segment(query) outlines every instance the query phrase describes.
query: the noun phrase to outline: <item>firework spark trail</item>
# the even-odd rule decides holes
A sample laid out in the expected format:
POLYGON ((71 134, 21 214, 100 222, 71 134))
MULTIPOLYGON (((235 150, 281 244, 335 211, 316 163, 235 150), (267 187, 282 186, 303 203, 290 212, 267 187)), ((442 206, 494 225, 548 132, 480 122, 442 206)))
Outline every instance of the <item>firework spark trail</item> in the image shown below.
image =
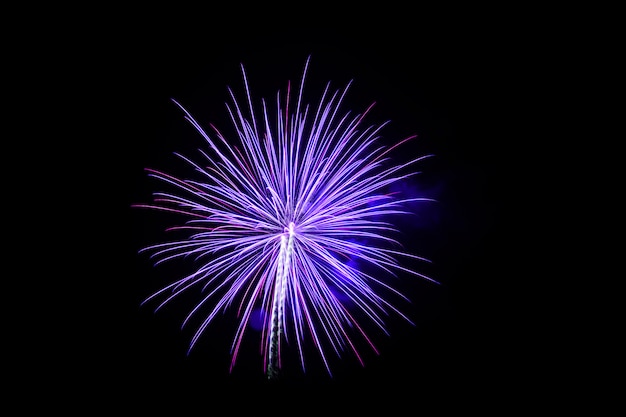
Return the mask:
POLYGON ((284 343, 295 340, 302 369, 305 370, 304 343, 310 337, 330 376, 331 372, 327 351, 329 347, 339 357, 347 347, 363 365, 353 333, 361 336, 374 352, 378 351, 357 318, 334 291, 338 291, 353 308, 386 334, 384 318, 391 311, 411 323, 381 292, 407 299, 384 280, 400 271, 437 283, 433 279, 401 265, 399 256, 429 262, 424 258, 403 251, 399 242, 391 236, 397 229, 381 217, 408 213, 403 204, 416 201, 434 201, 426 197, 398 199, 384 191, 392 184, 409 178, 418 172, 403 173, 406 169, 432 155, 421 156, 399 165, 391 165, 388 154, 393 149, 416 136, 411 136, 390 147, 376 145, 383 125, 362 128, 361 124, 373 105, 361 114, 339 113, 350 83, 341 91, 331 92, 328 83, 314 112, 302 103, 305 76, 310 62, 306 60, 294 112, 289 112, 291 89, 289 83, 284 107, 277 93, 275 126, 271 122, 271 113, 262 99, 262 125, 257 123, 245 71, 241 66, 249 114, 247 118, 230 88, 232 106, 226 106, 242 148, 231 146, 219 130, 211 125, 215 136, 209 135, 182 105, 173 100, 184 113, 185 117, 204 138, 213 157, 203 150, 204 163, 197 163, 184 156, 177 154, 198 173, 198 180, 184 180, 156 170, 146 169, 148 175, 169 184, 183 194, 154 192, 154 203, 133 206, 174 212, 189 217, 184 225, 170 228, 190 232, 189 238, 150 246, 140 251, 151 251, 156 264, 190 256, 202 262, 197 270, 152 294, 143 303, 162 298, 157 310, 185 291, 199 287, 203 295, 183 321, 183 326, 204 307, 207 312, 189 344, 189 352, 219 312, 235 306, 239 320, 231 348, 231 372, 235 364, 254 310, 260 307, 265 312, 261 346, 264 368, 269 378, 276 377, 281 367, 281 350, 284 343), (375 276, 351 265, 352 260, 361 261, 380 271, 375 276))

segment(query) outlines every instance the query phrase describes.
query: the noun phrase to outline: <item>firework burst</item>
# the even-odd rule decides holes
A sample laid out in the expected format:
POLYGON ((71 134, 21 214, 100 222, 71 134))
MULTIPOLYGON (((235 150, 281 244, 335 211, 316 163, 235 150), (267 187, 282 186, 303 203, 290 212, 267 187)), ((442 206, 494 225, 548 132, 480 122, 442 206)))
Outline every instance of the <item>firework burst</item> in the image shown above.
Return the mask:
POLYGON ((386 334, 384 318, 391 312, 410 322, 409 318, 391 303, 390 296, 406 298, 385 279, 401 271, 434 282, 431 278, 401 265, 400 257, 428 261, 403 250, 399 242, 391 236, 398 230, 384 218, 409 212, 404 207, 408 202, 433 200, 424 197, 400 198, 388 191, 392 185, 416 174, 410 167, 431 155, 423 155, 398 165, 390 164, 390 151, 415 137, 407 138, 390 147, 379 145, 380 130, 387 124, 364 127, 362 121, 372 106, 361 114, 341 113, 340 108, 350 85, 332 92, 328 83, 316 108, 302 104, 304 82, 309 62, 307 58, 294 104, 289 82, 283 105, 279 91, 274 114, 261 100, 262 116, 256 117, 245 71, 241 66, 246 95, 246 113, 229 88, 232 103, 227 107, 240 146, 234 145, 213 125, 210 134, 176 101, 186 118, 206 141, 206 151, 201 150, 201 163, 178 154, 197 174, 196 179, 183 179, 152 169, 146 169, 148 175, 164 182, 176 192, 155 192, 153 203, 132 206, 174 212, 185 216, 185 223, 172 229, 183 230, 184 239, 149 246, 141 250, 150 252, 156 264, 184 257, 194 257, 200 264, 194 272, 175 281, 148 297, 144 302, 157 302, 157 310, 184 292, 196 290, 201 294, 199 302, 191 307, 183 326, 195 315, 202 317, 189 346, 190 351, 221 311, 233 309, 238 319, 231 348, 231 371, 236 362, 245 333, 251 326, 257 310, 264 312, 260 348, 264 371, 270 379, 276 378, 281 367, 281 350, 289 345, 295 348, 304 371, 305 367, 304 345, 312 342, 330 375, 329 353, 339 356, 349 350, 363 364, 358 346, 364 342, 377 352, 362 322, 367 321, 386 334), (358 262, 368 268, 357 267, 358 262))

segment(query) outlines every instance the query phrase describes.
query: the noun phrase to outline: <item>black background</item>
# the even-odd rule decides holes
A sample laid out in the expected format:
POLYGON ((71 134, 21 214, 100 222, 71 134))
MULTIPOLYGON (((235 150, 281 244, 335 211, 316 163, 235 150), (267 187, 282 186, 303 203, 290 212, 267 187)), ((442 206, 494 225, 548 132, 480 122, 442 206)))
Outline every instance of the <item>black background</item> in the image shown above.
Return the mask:
MULTIPOLYGON (((331 400, 344 407, 410 407, 414 412, 426 403, 447 407, 470 402, 489 403, 492 397, 506 398, 517 395, 513 384, 529 372, 531 342, 525 337, 520 318, 523 261, 513 250, 513 237, 523 226, 508 217, 517 184, 512 175, 518 160, 516 126, 510 123, 514 100, 527 85, 515 75, 524 64, 519 54, 524 35, 512 30, 507 15, 493 21, 474 9, 468 19, 464 10, 428 12, 410 9, 339 11, 328 9, 271 12, 180 9, 162 9, 157 17, 137 11, 115 14, 109 24, 84 25, 89 35, 83 48, 72 48, 76 74, 83 73, 72 105, 85 139, 72 148, 84 166, 81 177, 90 185, 75 187, 85 200, 76 216, 78 232, 84 227, 92 238, 79 240, 75 253, 80 284, 71 286, 76 293, 63 321, 63 361, 53 354, 56 373, 67 374, 76 387, 69 390, 97 407, 159 409, 161 405, 203 408, 289 409, 292 401, 304 401, 299 407, 331 407, 331 400), (146 176, 145 166, 177 174, 181 166, 172 152, 194 157, 203 143, 170 99, 178 100, 206 127, 210 122, 229 133, 227 86, 243 97, 240 63, 246 69, 253 99, 274 103, 276 92, 285 90, 288 79, 297 87, 307 56, 312 56, 304 93, 314 103, 328 80, 337 89, 354 80, 343 108, 359 112, 375 101, 370 122, 391 121, 384 134, 393 141, 416 133, 419 137, 397 157, 431 153, 436 156, 421 165, 420 187, 439 202, 428 207, 403 240, 408 248, 434 261, 424 271, 442 284, 435 285, 412 278, 402 285, 414 303, 407 307, 415 328, 392 318, 389 325, 390 336, 375 338, 381 355, 365 354, 365 367, 358 365, 349 354, 342 360, 331 359, 334 373, 331 379, 311 351, 310 369, 303 375, 295 361, 280 382, 267 382, 252 340, 230 374, 228 350, 236 321, 230 317, 212 325, 195 351, 186 355, 192 329, 179 329, 187 308, 182 304, 153 313, 151 306, 140 306, 141 300, 183 272, 175 266, 154 267, 140 248, 164 240, 163 230, 173 218, 158 213, 131 208, 131 204, 148 202, 160 184, 146 176)), ((80 32, 68 36, 76 46, 80 32)))

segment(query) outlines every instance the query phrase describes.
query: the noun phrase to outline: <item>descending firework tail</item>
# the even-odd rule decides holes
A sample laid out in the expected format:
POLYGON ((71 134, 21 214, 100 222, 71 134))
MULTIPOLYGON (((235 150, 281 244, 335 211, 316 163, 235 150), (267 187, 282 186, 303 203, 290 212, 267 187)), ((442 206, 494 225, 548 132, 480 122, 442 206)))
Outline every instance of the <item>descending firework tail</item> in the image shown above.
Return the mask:
POLYGON ((431 155, 423 155, 399 165, 389 164, 389 151, 416 136, 409 137, 390 147, 378 145, 379 134, 384 125, 361 127, 364 117, 373 105, 362 114, 339 113, 350 82, 343 90, 331 91, 328 82, 316 110, 302 104, 304 81, 309 62, 307 58, 293 112, 288 82, 285 104, 281 106, 280 92, 277 96, 277 113, 272 117, 262 99, 262 120, 256 118, 244 67, 241 67, 249 112, 247 117, 229 88, 233 105, 226 105, 242 147, 232 146, 215 126, 211 135, 176 101, 186 118, 204 138, 212 155, 201 151, 205 163, 197 163, 179 154, 198 174, 197 180, 179 178, 148 168, 147 174, 173 186, 179 193, 154 192, 154 203, 133 205, 183 214, 188 220, 176 229, 187 231, 185 239, 145 247, 159 263, 182 257, 193 257, 202 262, 195 272, 170 284, 147 298, 144 302, 160 298, 157 310, 185 291, 201 286, 201 298, 183 322, 183 326, 204 307, 205 314, 190 343, 190 352, 219 311, 235 307, 238 321, 231 349, 231 372, 236 361, 246 329, 250 327, 256 308, 265 312, 261 341, 264 371, 270 379, 276 377, 281 367, 281 349, 293 340, 303 370, 305 370, 304 346, 307 339, 313 344, 330 376, 329 348, 338 356, 347 348, 364 365, 355 338, 378 352, 361 323, 364 319, 386 333, 383 317, 391 311, 408 321, 412 321, 380 293, 407 298, 383 279, 401 271, 437 283, 432 279, 404 266, 398 261, 399 257, 428 260, 404 251, 398 241, 390 236, 398 230, 382 217, 409 213, 402 205, 415 201, 434 201, 424 197, 398 199, 388 191, 391 185, 416 174, 407 168, 431 155), (368 269, 356 267, 354 261, 369 265, 368 269))

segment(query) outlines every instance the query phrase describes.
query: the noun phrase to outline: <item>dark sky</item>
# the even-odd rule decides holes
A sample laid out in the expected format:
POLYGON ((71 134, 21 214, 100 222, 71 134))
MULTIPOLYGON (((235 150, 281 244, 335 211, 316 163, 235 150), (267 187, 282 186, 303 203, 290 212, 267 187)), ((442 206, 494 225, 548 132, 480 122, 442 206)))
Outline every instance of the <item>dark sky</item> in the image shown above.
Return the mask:
POLYGON ((106 97, 100 105, 102 129, 108 133, 101 150, 111 158, 105 162, 106 174, 100 173, 110 217, 103 220, 102 237, 117 243, 100 248, 102 259, 92 258, 106 273, 88 307, 99 326, 83 339, 80 356, 85 380, 110 377, 108 397, 154 406, 163 398, 212 404, 243 401, 248 393, 290 392, 307 402, 324 395, 340 397, 359 395, 361 404, 405 404, 416 408, 433 393, 453 400, 475 385, 507 391, 499 382, 513 379, 521 366, 512 353, 511 325, 503 319, 514 299, 506 260, 511 256, 502 226, 509 192, 503 171, 507 168, 505 97, 519 87, 508 75, 511 55, 495 40, 506 24, 475 24, 458 17, 449 22, 444 12, 433 17, 400 11, 378 15, 372 11, 361 17, 324 18, 238 20, 234 14, 222 26, 220 14, 208 14, 205 22, 197 16, 186 26, 184 15, 174 22, 166 16, 134 27, 134 19, 122 20, 116 38, 94 41, 102 48, 100 84, 92 93, 106 97), (163 240, 169 217, 129 207, 134 203, 147 202, 161 184, 145 176, 144 167, 179 170, 173 151, 193 156, 202 143, 170 99, 176 99, 204 124, 212 123, 228 132, 230 124, 225 105, 228 85, 237 93, 243 93, 240 64, 245 65, 253 96, 273 103, 278 90, 284 91, 288 80, 297 86, 307 57, 311 57, 305 90, 311 100, 317 99, 327 80, 337 89, 354 80, 345 107, 358 112, 376 101, 370 122, 392 121, 384 134, 399 138, 417 133, 418 137, 405 153, 433 153, 437 156, 423 165, 422 186, 440 202, 427 210, 405 244, 433 260, 427 271, 442 285, 412 282, 405 288, 414 302, 409 311, 417 324, 414 328, 391 320, 389 338, 379 337, 381 355, 366 355, 366 366, 362 369, 348 355, 344 361, 335 361, 336 376, 329 380, 314 357, 309 375, 300 375, 296 362, 283 381, 273 385, 265 382, 253 341, 232 374, 228 374, 228 346, 235 329, 227 320, 210 328, 198 349, 186 357, 191 330, 179 330, 186 309, 179 305, 153 313, 150 306, 140 307, 141 300, 181 271, 176 266, 152 267, 145 254, 137 254, 140 247, 163 240), (361 394, 345 394, 355 388, 361 394))

